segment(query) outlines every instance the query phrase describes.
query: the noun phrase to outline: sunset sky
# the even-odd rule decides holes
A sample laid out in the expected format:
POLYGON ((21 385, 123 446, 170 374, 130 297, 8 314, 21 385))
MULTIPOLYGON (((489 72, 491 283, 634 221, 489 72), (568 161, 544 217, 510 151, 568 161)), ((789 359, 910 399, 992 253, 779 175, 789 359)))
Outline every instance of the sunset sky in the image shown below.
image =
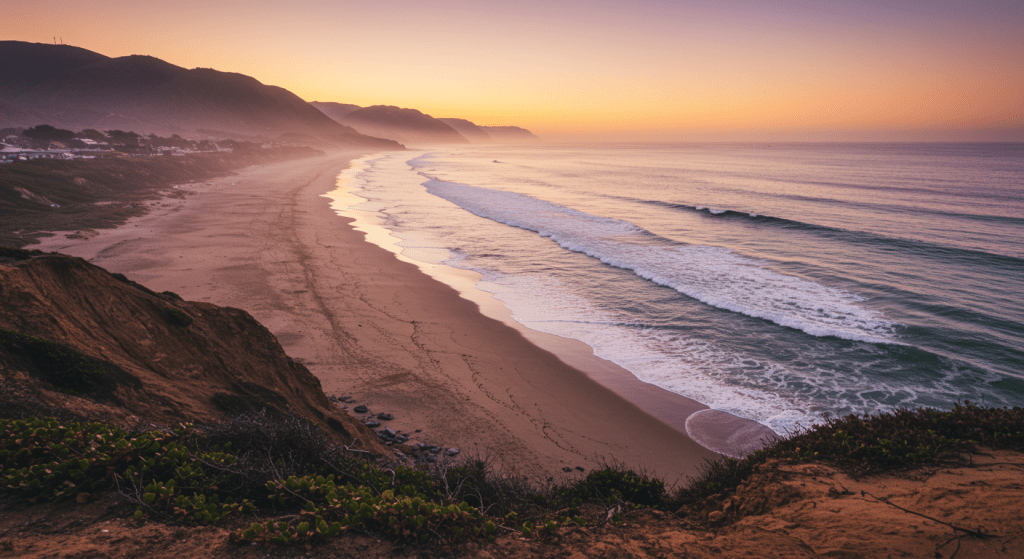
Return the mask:
POLYGON ((1024 1, 900 1, 653 1, 646 2, 551 0, 503 1, 375 0, 260 2, 227 0, 215 3, 188 0, 162 3, 107 0, 35 0, 5 5, 0 38, 51 43, 53 38, 110 56, 148 54, 186 68, 207 67, 251 75, 264 83, 285 87, 306 100, 413 107, 437 117, 463 117, 480 124, 524 126, 547 138, 805 140, 1024 140, 1024 1))

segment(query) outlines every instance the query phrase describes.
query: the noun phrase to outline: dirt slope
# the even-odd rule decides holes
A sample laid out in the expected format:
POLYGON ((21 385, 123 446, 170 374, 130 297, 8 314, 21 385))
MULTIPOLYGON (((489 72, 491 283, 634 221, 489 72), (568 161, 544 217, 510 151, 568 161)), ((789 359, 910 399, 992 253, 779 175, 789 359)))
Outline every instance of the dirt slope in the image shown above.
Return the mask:
POLYGON ((93 418, 123 424, 140 419, 172 426, 182 421, 214 421, 265 408, 272 413, 293 412, 326 427, 342 444, 356 443, 377 453, 388 453, 370 430, 334 406, 325 396, 316 377, 286 355, 275 337, 245 311, 202 303, 184 301, 170 294, 158 294, 77 258, 60 255, 45 255, 22 261, 0 258, 0 328, 65 345, 95 359, 113 380, 96 389, 78 389, 81 397, 46 389, 46 383, 59 384, 61 380, 47 377, 46 366, 27 356, 25 347, 0 344, 0 374, 7 397, 15 392, 93 418))
POLYGON ((922 557, 995 558, 1024 557, 1024 520, 1020 513, 1024 495, 1024 455, 1008 450, 964 456, 964 464, 855 479, 824 464, 769 464, 737 491, 709 501, 703 509, 672 514, 647 511, 627 516, 622 526, 593 531, 583 529, 561 536, 559 544, 545 546, 513 544, 509 556, 528 555, 544 557, 819 557, 847 558, 922 557), (974 532, 954 531, 953 526, 974 532))
POLYGON ((354 532, 314 547, 277 547, 264 544, 237 546, 227 540, 231 527, 184 527, 126 519, 132 509, 112 494, 87 504, 47 504, 31 506, 0 501, 0 557, 137 557, 175 559, 179 557, 449 557, 638 558, 804 557, 855 558, 926 557, 967 559, 1024 557, 1024 520, 1019 510, 1024 498, 1024 455, 1006 450, 972 456, 963 465, 855 479, 824 465, 773 465, 754 477, 741 493, 713 502, 713 510, 721 510, 727 501, 730 505, 722 520, 708 524, 696 512, 683 516, 667 512, 643 510, 621 515, 621 522, 560 529, 554 536, 525 538, 517 533, 507 533, 492 543, 469 543, 452 550, 422 549, 394 544, 354 532), (984 538, 953 530, 953 526, 990 535, 984 538))
MULTIPOLYGON (((476 541, 447 549, 406 547, 363 534, 350 533, 316 546, 277 548, 264 543, 239 546, 229 542, 229 532, 260 518, 237 517, 218 527, 179 526, 130 519, 134 507, 116 493, 99 494, 92 502, 30 503, 10 497, 0 498, 0 557, 404 557, 695 557, 910 557, 1005 558, 1024 557, 1024 453, 981 449, 942 466, 856 478, 824 463, 766 463, 738 488, 679 511, 625 511, 586 504, 587 527, 559 528, 553 535, 524 537, 514 530, 502 533, 494 543, 476 541)), ((170 294, 157 294, 77 258, 47 254, 22 261, 0 256, 0 392, 6 412, 20 405, 63 407, 84 416, 129 425, 141 420, 167 424, 224 419, 236 412, 260 407, 297 413, 325 426, 343 444, 358 438, 367 449, 387 453, 367 428, 333 407, 308 369, 288 358, 270 332, 241 310, 179 300, 170 294), (99 389, 87 383, 79 397, 55 391, 46 383, 64 381, 47 374, 47 363, 25 335, 57 342, 87 355, 85 371, 101 371, 108 382, 99 389)), ((65 354, 46 345, 59 358, 65 354)))

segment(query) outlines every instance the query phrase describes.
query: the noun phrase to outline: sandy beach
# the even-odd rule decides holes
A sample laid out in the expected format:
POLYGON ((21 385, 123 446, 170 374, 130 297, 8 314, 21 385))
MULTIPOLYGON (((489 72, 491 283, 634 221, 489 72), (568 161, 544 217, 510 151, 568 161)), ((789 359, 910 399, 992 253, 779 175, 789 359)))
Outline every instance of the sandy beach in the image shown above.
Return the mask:
POLYGON ((188 299, 245 309, 274 333, 291 356, 304 363, 321 381, 327 395, 352 396, 354 404, 366 404, 372 413, 388 412, 396 418, 387 425, 410 434, 413 440, 459 448, 465 454, 487 456, 507 469, 534 476, 561 476, 563 468, 595 468, 606 462, 618 462, 659 475, 671 483, 694 473, 704 460, 718 456, 684 435, 685 419, 706 407, 637 381, 618 367, 593 357, 582 343, 530 335, 482 312, 477 303, 371 242, 333 211, 323 194, 334 190, 337 177, 359 153, 336 153, 329 156, 247 168, 232 176, 178 187, 187 195, 151 202, 151 212, 116 229, 67 238, 68 231, 43 240, 42 249, 80 256, 158 291, 171 290, 188 299), (541 347, 560 347, 561 358, 541 347), (636 402, 659 417, 643 412, 636 402))

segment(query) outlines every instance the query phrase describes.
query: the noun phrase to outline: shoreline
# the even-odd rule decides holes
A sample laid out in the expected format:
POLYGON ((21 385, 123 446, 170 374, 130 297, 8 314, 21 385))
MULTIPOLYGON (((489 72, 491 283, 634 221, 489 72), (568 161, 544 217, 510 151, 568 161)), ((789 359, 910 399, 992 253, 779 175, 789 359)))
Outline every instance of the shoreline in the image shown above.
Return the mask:
MULTIPOLYGON (((475 287, 482 277, 478 272, 445 265, 421 261, 406 255, 399 243, 403 240, 387 229, 374 211, 348 209, 367 201, 357 193, 351 177, 346 177, 351 168, 339 175, 336 190, 321 195, 331 201, 331 207, 339 217, 352 220, 351 227, 363 233, 366 241, 392 253, 397 259, 414 265, 424 274, 454 289, 464 298, 476 303, 480 313, 513 328, 534 345, 553 354, 568 365, 637 407, 643 412, 665 423, 711 451, 738 459, 763 447, 762 441, 779 438, 775 432, 755 421, 739 417, 729 413, 711 409, 705 404, 641 380, 629 370, 613 362, 597 356, 592 347, 581 341, 531 329, 513 318, 511 311, 492 294, 475 287)), ((353 160, 353 164, 379 155, 373 154, 353 160)))
MULTIPOLYGON (((485 314, 486 307, 367 240, 350 220, 336 216, 324 194, 335 189, 338 175, 365 152, 350 152, 326 157, 246 168, 232 176, 179 187, 186 196, 152 202, 150 213, 113 230, 104 230, 89 239, 45 238, 38 248, 76 255, 159 290, 171 290, 189 299, 243 308, 272 331, 291 356, 302 362, 320 379, 327 395, 350 396, 377 412, 395 414, 388 426, 406 432, 416 440, 458 447, 464 452, 488 457, 510 471, 547 477, 561 469, 582 467, 588 471, 608 462, 646 470, 672 483, 695 473, 705 459, 718 457, 663 420, 653 417, 591 376, 610 373, 591 368, 585 351, 570 365, 518 329, 485 314)), ((707 408, 698 404, 684 414, 707 408)))

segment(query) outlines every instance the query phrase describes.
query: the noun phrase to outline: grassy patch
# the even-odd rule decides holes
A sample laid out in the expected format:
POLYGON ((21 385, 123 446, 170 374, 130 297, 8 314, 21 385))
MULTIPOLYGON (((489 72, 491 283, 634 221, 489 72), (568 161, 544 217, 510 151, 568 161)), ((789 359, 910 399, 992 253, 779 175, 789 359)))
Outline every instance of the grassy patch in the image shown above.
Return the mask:
POLYGON ((672 506, 691 504, 723 491, 733 489, 752 474, 755 468, 769 459, 797 462, 817 461, 830 463, 856 475, 911 468, 926 464, 937 464, 954 458, 979 446, 1024 451, 1024 408, 986 408, 966 402, 956 404, 951 412, 928 409, 909 410, 904 409, 872 416, 850 416, 829 419, 824 423, 790 438, 778 440, 768 447, 741 460, 725 459, 708 463, 698 477, 671 497, 672 506))
POLYGON ((155 432, 133 433, 102 423, 62 422, 54 418, 0 419, 0 490, 34 500, 62 500, 115 488, 138 505, 135 517, 175 522, 209 524, 259 510, 288 515, 287 519, 252 526, 233 535, 236 541, 263 539, 282 544, 323 540, 353 529, 406 541, 446 543, 493 535, 497 526, 468 503, 439 498, 431 476, 410 468, 386 468, 347 455, 330 445, 316 426, 295 417, 275 421, 260 414, 197 429, 188 424, 170 433, 155 432))
POLYGON ((90 357, 65 345, 5 329, 0 328, 0 345, 8 354, 20 359, 32 375, 66 393, 88 395, 101 400, 116 400, 114 392, 119 386, 127 386, 134 389, 142 388, 142 382, 134 375, 111 363, 90 357))
POLYGON ((45 254, 39 250, 29 250, 0 245, 0 258, 8 258, 18 260, 27 260, 34 256, 45 254))
POLYGON ((0 421, 0 490, 34 499, 68 499, 80 493, 118 489, 137 504, 136 518, 189 523, 216 523, 229 516, 263 515, 231 534, 235 542, 261 540, 280 544, 317 543, 350 531, 373 534, 402 542, 446 545, 470 539, 491 539, 503 530, 541 539, 567 526, 619 521, 630 508, 651 507, 673 510, 736 487, 769 458, 790 461, 825 461, 862 473, 902 468, 944 460, 979 445, 1024 450, 1024 410, 982 408, 966 403, 951 411, 905 410, 868 418, 852 416, 836 419, 743 459, 711 462, 696 481, 669 494, 660 480, 619 467, 607 466, 581 478, 539 488, 523 478, 497 472, 486 459, 471 458, 458 463, 441 463, 428 470, 372 460, 365 454, 353 454, 330 444, 318 427, 300 418, 252 414, 197 428, 188 425, 172 432, 129 433, 105 424, 32 418, 0 421))
POLYGON ((177 308, 170 307, 165 310, 164 315, 167 322, 174 326, 183 328, 189 326, 193 323, 193 319, 191 316, 177 308))

